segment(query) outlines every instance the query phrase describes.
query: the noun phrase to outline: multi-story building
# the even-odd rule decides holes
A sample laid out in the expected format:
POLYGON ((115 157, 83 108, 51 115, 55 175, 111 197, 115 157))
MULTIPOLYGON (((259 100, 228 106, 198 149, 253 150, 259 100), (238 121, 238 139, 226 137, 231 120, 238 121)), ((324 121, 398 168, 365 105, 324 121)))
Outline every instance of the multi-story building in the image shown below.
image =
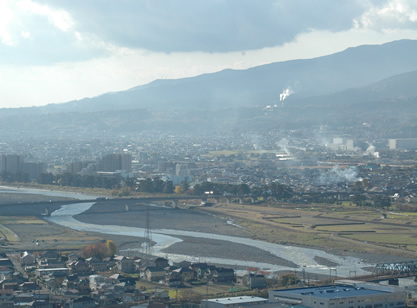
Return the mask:
POLYGON ((6 171, 6 158, 7 156, 3 154, 1 154, 0 157, 0 171, 6 171))
POLYGON ((47 167, 48 166, 44 163, 32 162, 24 162, 22 171, 27 174, 28 174, 30 180, 34 180, 38 178, 42 173, 46 173, 47 167))
POLYGON ((416 150, 417 148, 417 138, 406 138, 402 139, 389 139, 388 142, 388 146, 390 150, 416 150))
POLYGON ((124 170, 127 172, 131 172, 132 170, 132 155, 127 153, 123 154, 120 154, 120 170, 124 170))
POLYGON ((109 172, 114 172, 119 170, 123 170, 127 172, 131 172, 132 170, 132 155, 128 153, 123 153, 125 154, 109 154, 103 157, 102 158, 100 164, 100 171, 109 172))
POLYGON ((13 154, 4 154, 0 155, 0 171, 7 171, 11 173, 16 173, 22 171, 23 159, 24 158, 19 155, 13 154))
POLYGON ((80 173, 84 167, 85 163, 84 163, 80 161, 74 161, 67 165, 67 172, 69 172, 75 174, 80 173))

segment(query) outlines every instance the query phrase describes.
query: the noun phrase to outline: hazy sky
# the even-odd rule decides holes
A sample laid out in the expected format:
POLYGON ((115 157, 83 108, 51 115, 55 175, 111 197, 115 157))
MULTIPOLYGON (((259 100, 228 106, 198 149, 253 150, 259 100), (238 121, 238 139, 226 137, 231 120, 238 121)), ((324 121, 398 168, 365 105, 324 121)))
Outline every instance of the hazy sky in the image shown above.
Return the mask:
POLYGON ((107 92, 123 90, 158 79, 177 78, 218 71, 226 68, 243 69, 262 64, 300 58, 310 58, 341 51, 349 47, 365 44, 379 44, 400 39, 417 39, 417 0, 190 0, 0 0, 0 107, 16 107, 46 105, 94 96, 107 92))

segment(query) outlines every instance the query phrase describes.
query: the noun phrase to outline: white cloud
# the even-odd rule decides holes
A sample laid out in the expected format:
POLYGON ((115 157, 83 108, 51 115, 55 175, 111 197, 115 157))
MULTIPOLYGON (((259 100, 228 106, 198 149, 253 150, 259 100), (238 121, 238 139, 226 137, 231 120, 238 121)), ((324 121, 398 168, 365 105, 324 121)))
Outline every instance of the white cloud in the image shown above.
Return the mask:
POLYGON ((370 7, 360 18, 353 20, 356 27, 368 28, 378 30, 382 30, 405 28, 413 29, 417 28, 417 1, 413 0, 393 0, 370 7))
POLYGON ((30 38, 30 32, 26 31, 22 31, 21 34, 22 37, 26 38, 30 38))
POLYGON ((38 3, 34 2, 30 0, 22 0, 17 3, 17 6, 26 12, 47 17, 50 23, 54 25, 57 28, 65 32, 74 26, 74 22, 71 17, 69 13, 63 10, 55 9, 55 10, 45 5, 42 5, 38 3))
POLYGON ((0 35, 2 43, 8 46, 14 46, 18 44, 21 37, 26 38, 31 26, 31 20, 35 16, 42 16, 46 18, 51 25, 64 32, 69 30, 74 24, 73 20, 68 13, 62 10, 55 10, 50 8, 45 5, 41 5, 30 0, 12 1, 14 0, 0 0, 0 35))
POLYGON ((76 27, 79 32, 92 34, 106 41, 122 47, 141 48, 158 52, 191 52, 195 51, 210 52, 227 52, 247 50, 256 50, 261 48, 278 46, 291 41, 299 34, 314 29, 334 31, 348 30, 351 26, 353 18, 359 17, 365 9, 360 0, 323 0, 315 1, 293 0, 265 0, 261 1, 243 0, 219 0, 213 1, 173 0, 169 1, 161 0, 146 1, 142 0, 129 0, 109 1, 104 5, 99 5, 95 2, 82 0, 61 1, 41 0, 50 6, 68 11, 77 22, 76 27))
POLYGON ((50 7, 46 5, 38 3, 32 0, 22 0, 18 1, 10 0, 0 0, 0 63, 19 65, 49 65, 53 63, 84 60, 105 55, 107 50, 96 44, 94 40, 84 39, 95 36, 83 35, 75 30, 75 22, 69 13, 63 9, 50 7))
POLYGON ((13 21, 15 19, 15 15, 11 7, 10 6, 8 1, 4 0, 0 0, 0 37, 3 44, 10 46, 15 44, 9 29, 10 25, 13 21))

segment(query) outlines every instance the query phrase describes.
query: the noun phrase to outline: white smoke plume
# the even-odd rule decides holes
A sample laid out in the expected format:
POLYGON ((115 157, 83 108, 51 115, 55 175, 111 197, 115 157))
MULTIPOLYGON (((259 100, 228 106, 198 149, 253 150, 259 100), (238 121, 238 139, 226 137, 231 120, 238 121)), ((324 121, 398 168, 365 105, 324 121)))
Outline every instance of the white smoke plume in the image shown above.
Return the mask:
POLYGON ((356 168, 352 168, 340 169, 338 166, 334 166, 332 169, 326 172, 323 171, 318 180, 319 184, 322 185, 327 185, 334 184, 340 182, 351 182, 362 181, 362 178, 358 177, 358 171, 356 168))
POLYGON ((376 152, 375 149, 376 149, 374 145, 370 144, 369 145, 367 149, 364 154, 364 155, 373 156, 376 158, 379 158, 379 152, 376 152))
POLYGON ((286 153, 287 155, 291 155, 291 153, 288 147, 289 146, 289 142, 288 139, 285 138, 281 139, 278 143, 277 141, 276 145, 279 146, 281 151, 286 153))
POLYGON ((280 101, 282 102, 289 96, 294 93, 290 87, 287 87, 287 88, 283 90, 283 91, 280 95, 280 101))

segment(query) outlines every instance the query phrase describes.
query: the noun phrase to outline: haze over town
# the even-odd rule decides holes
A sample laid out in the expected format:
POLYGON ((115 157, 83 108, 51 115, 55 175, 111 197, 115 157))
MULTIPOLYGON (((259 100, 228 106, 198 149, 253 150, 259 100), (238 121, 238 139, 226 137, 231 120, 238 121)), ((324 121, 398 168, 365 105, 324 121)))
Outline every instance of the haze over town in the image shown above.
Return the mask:
POLYGON ((239 0, 197 1, 192 0, 108 1, 0 0, 0 306, 106 307, 162 304, 173 308, 191 303, 210 308, 221 308, 232 303, 243 306, 256 300, 257 306, 346 307, 357 301, 362 308, 403 307, 417 300, 415 256, 417 248, 417 96, 417 2, 412 0, 320 0, 316 1, 288 0, 239 0), (379 279, 381 284, 367 283, 379 279))

